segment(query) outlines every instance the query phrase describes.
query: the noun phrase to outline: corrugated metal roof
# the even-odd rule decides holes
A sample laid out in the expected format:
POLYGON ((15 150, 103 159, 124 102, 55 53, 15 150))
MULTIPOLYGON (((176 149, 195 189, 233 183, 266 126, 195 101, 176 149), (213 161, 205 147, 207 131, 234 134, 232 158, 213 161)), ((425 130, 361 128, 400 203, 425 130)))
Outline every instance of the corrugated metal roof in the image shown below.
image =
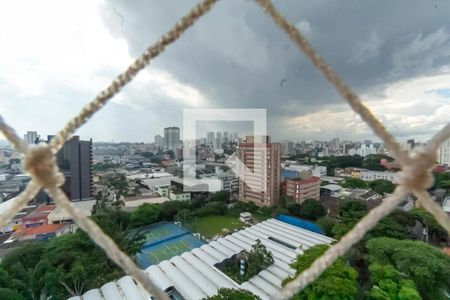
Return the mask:
MULTIPOLYGON (((270 219, 202 246, 174 257, 157 265, 152 265, 145 270, 148 275, 157 286, 169 293, 176 291, 187 300, 195 300, 202 299, 215 294, 220 287, 246 289, 257 295, 262 299, 274 299, 280 290, 283 280, 296 272, 288 265, 296 259, 297 255, 303 253, 302 249, 319 244, 330 244, 333 239, 274 219, 270 219), (243 284, 239 285, 215 267, 214 265, 244 250, 249 251, 258 238, 274 256, 274 264, 270 266, 243 284)), ((95 289, 88 291, 81 296, 73 297, 69 300, 131 300, 150 299, 148 294, 129 276, 125 276, 115 282, 111 282, 104 285, 99 289, 95 289)))

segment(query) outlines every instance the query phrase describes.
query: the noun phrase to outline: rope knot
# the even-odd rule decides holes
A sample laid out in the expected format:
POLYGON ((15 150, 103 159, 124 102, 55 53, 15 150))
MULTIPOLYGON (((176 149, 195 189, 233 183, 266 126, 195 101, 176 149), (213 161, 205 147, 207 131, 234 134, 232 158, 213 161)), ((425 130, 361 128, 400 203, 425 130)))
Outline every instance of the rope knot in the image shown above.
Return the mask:
POLYGON ((24 167, 32 176, 35 180, 45 188, 57 187, 64 183, 64 175, 60 172, 56 163, 56 158, 53 154, 51 148, 46 144, 42 143, 37 145, 30 147, 25 157, 24 163, 24 167))
POLYGON ((432 186, 434 180, 431 172, 434 165, 436 161, 436 153, 432 153, 428 152, 423 148, 419 148, 414 150, 409 156, 409 163, 403 166, 398 178, 400 184, 404 186, 409 190, 425 190, 432 186))

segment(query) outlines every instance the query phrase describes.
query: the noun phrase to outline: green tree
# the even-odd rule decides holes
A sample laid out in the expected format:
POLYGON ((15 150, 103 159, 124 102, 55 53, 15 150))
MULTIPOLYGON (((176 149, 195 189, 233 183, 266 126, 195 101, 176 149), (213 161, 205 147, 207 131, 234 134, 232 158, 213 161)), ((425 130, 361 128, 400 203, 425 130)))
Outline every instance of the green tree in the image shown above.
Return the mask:
POLYGON ((151 204, 145 203, 141 205, 135 210, 130 214, 130 218, 131 226, 134 227, 138 227, 154 223, 160 220, 161 220, 161 206, 158 204, 151 204))
POLYGON ((327 236, 333 236, 333 228, 337 222, 337 220, 338 219, 327 216, 323 216, 316 221, 316 224, 324 231, 327 236))
POLYGON ((116 173, 116 174, 109 178, 108 178, 106 182, 108 186, 109 186, 113 189, 115 193, 116 201, 120 200, 122 196, 126 196, 129 188, 128 182, 124 174, 122 174, 116 173))
POLYGON ((448 188, 448 184, 450 180, 450 172, 447 172, 443 173, 435 173, 434 176, 435 179, 434 184, 434 188, 441 188, 446 189, 448 188))
POLYGON ((226 262, 224 266, 222 271, 230 277, 235 281, 239 283, 243 283, 253 277, 266 268, 274 263, 274 260, 272 255, 261 242, 260 240, 256 240, 256 244, 254 245, 249 253, 244 253, 239 255, 226 262), (242 258, 245 262, 245 272, 243 276, 240 273, 240 261, 242 258))
POLYGON ((357 178, 348 178, 343 182, 342 181, 341 186, 345 188, 358 189, 358 188, 363 189, 369 188, 367 182, 361 179, 357 178))
POLYGON ((391 182, 391 181, 384 179, 378 179, 369 182, 369 187, 376 192, 381 195, 383 195, 386 193, 392 193, 395 189, 396 185, 391 182))
POLYGON ((0 299, 5 300, 25 300, 25 299, 18 291, 6 288, 0 288, 0 299))
POLYGON ((273 256, 261 242, 260 240, 256 240, 256 243, 248 254, 247 257, 247 263, 246 278, 250 278, 254 276, 264 269, 273 264, 274 262, 273 256))
POLYGON ((427 227, 429 235, 430 235, 432 240, 437 240, 439 241, 447 238, 448 236, 446 230, 440 225, 437 222, 432 214, 427 211, 423 209, 417 208, 413 208, 409 213, 414 219, 420 222, 427 227))
POLYGON ((167 201, 161 204, 161 220, 172 221, 181 209, 190 209, 190 203, 187 201, 167 201))
POLYGON ((213 194, 213 195, 210 199, 210 201, 215 202, 219 202, 228 203, 230 198, 230 196, 229 192, 225 191, 220 191, 213 194))
POLYGON ((205 299, 212 300, 260 300, 260 298, 249 291, 242 289, 241 289, 220 288, 217 294, 213 296, 212 296, 205 299))
POLYGON ((370 239, 366 244, 368 252, 368 259, 371 264, 392 265, 396 270, 404 275, 407 279, 412 280, 423 298, 426 299, 446 299, 445 290, 450 290, 450 258, 440 250, 435 247, 419 241, 400 240, 382 237, 370 239))
POLYGON ((349 231, 363 216, 367 214, 367 206, 364 202, 357 200, 346 200, 340 209, 339 218, 332 230, 333 234, 333 237, 339 239, 349 231))
POLYGON ((142 152, 141 154, 144 158, 149 159, 151 159, 155 154, 152 152, 145 151, 147 152, 142 152))
POLYGON ((417 290, 413 281, 408 279, 405 275, 399 272, 390 264, 382 265, 376 263, 369 266, 372 288, 367 294, 369 299, 392 300, 420 300, 422 298, 417 290))
POLYGON ((299 216, 306 219, 311 220, 316 220, 320 217, 324 216, 326 213, 324 206, 316 200, 314 199, 306 199, 300 206, 299 216))
MULTIPOLYGON (((339 258, 311 284, 299 293, 295 295, 292 299, 296 300, 305 299, 311 300, 322 299, 354 299, 358 289, 357 279, 358 275, 357 271, 352 267, 346 264, 345 260, 341 257, 339 258)), ((298 256, 296 261, 290 265, 296 270, 296 276, 305 270, 330 247, 327 245, 317 245, 307 250, 301 255, 298 256)), ((294 278, 289 278, 283 283, 286 284, 294 278)))
POLYGON ((385 159, 390 162, 394 161, 394 158, 391 157, 383 154, 372 154, 364 157, 363 163, 363 167, 370 170, 377 171, 384 171, 387 169, 382 165, 380 163, 381 159, 385 159))
POLYGON ((283 208, 287 208, 291 205, 295 203, 295 201, 293 197, 292 196, 282 195, 279 200, 278 205, 278 207, 283 208))

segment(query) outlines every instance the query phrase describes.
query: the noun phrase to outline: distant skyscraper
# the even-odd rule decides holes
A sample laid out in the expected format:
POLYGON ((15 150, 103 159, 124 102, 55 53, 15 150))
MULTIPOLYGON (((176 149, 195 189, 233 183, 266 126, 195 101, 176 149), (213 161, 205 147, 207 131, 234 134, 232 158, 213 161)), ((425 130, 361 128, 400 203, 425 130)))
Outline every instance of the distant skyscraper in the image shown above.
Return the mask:
POLYGON ((223 139, 222 132, 216 132, 216 140, 219 139, 221 144, 222 142, 223 144, 223 139))
POLYGON ((169 150, 174 152, 175 157, 178 157, 178 153, 181 148, 180 135, 180 129, 177 127, 166 127, 168 128, 164 128, 164 146, 166 150, 169 150))
POLYGON ((228 143, 229 141, 229 133, 225 131, 224 133, 223 131, 223 143, 228 143))
POLYGON ((213 145, 215 141, 215 132, 207 132, 207 142, 208 144, 213 145))
POLYGON ((294 142, 285 140, 280 142, 281 146, 281 153, 283 156, 287 156, 293 154, 295 154, 294 146, 294 142))
POLYGON ((162 136, 158 134, 159 135, 155 135, 154 139, 154 143, 158 146, 160 147, 164 147, 164 138, 162 136))
POLYGON ((247 202, 252 202, 259 206, 273 206, 277 204, 280 196, 280 170, 281 150, 280 144, 276 143, 270 143, 270 138, 267 136, 259 137, 247 136, 245 140, 239 144, 237 151, 237 157, 249 168, 252 173, 245 173, 241 175, 239 186, 239 200, 247 202), (265 186, 265 191, 256 191, 244 182, 251 182, 256 185, 265 186))
POLYGON ((441 164, 446 164, 450 166, 450 139, 443 143, 439 149, 438 156, 438 162, 441 164))
POLYGON ((88 141, 81 141, 78 136, 73 136, 69 141, 65 143, 62 149, 57 156, 57 162, 60 169, 65 174, 65 182, 62 188, 70 200, 80 200, 90 198, 92 197, 93 188, 92 179, 92 140, 88 141))
POLYGON ((24 139, 28 145, 34 144, 38 142, 38 136, 36 131, 26 131, 28 132, 24 135, 24 139))
POLYGON ((331 143, 331 148, 332 150, 336 150, 339 149, 340 143, 340 142, 339 138, 335 138, 331 140, 330 145, 331 143))
POLYGON ((213 147, 216 152, 220 152, 223 148, 222 146, 222 142, 221 139, 217 138, 216 138, 214 142, 213 147))

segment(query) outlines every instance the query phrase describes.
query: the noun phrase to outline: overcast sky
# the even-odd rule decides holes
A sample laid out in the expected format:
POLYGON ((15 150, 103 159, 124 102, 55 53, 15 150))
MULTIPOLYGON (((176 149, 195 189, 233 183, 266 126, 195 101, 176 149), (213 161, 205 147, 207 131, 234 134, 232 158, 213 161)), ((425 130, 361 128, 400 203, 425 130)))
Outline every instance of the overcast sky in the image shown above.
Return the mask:
MULTIPOLYGON (((370 131, 349 109, 334 90, 252 0, 222 0, 177 42, 171 46, 100 112, 77 132, 83 138, 92 138, 96 141, 153 141, 154 134, 163 134, 163 127, 182 125, 183 108, 267 108, 268 132, 276 139, 329 139, 336 137, 359 140, 374 137, 370 131)), ((16 1, 0 3, 0 113, 21 135, 28 130, 36 130, 42 135, 51 134, 59 129, 149 45, 153 43, 197 2, 188 0, 130 1, 87 0, 83 1, 16 1)), ((400 140, 415 138, 424 141, 450 120, 450 1, 414 0, 393 1, 329 0, 300 1, 296 0, 281 0, 274 3, 309 39, 312 44, 358 93, 400 140)))

